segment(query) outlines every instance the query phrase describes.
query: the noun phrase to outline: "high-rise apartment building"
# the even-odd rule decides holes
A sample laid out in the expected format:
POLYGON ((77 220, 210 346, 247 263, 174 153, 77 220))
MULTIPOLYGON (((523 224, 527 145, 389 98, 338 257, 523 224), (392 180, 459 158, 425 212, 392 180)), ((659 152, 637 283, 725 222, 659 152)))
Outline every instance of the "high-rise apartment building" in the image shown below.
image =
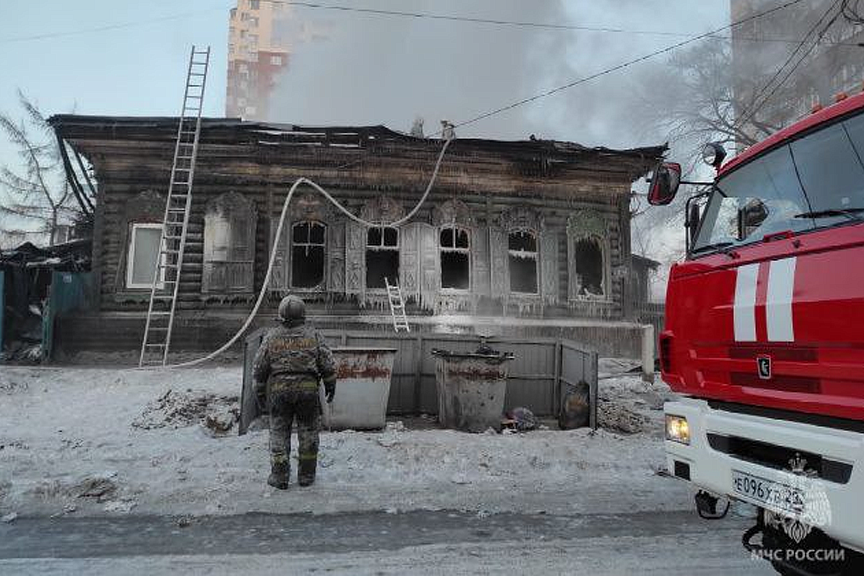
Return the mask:
MULTIPOLYGON (((839 92, 859 92, 864 80, 864 48, 857 44, 864 41, 864 27, 853 23, 839 13, 839 3, 835 0, 808 0, 750 20, 732 29, 733 87, 739 115, 759 108, 753 118, 771 132, 807 115, 815 103, 829 104, 839 92), (763 91, 764 106, 753 105, 753 99, 788 59, 801 41, 806 39, 804 45, 777 80, 783 77, 821 34, 821 39, 770 98, 764 99, 771 90, 763 91)), ((742 21, 783 4, 787 0, 731 0, 730 8, 731 22, 742 21)), ((746 123, 743 128, 757 139, 764 137, 752 123, 746 123)))
POLYGON ((287 68, 290 56, 287 39, 283 36, 290 6, 277 1, 267 0, 238 0, 237 7, 230 11, 226 109, 226 116, 257 120, 267 120, 277 75, 287 68))

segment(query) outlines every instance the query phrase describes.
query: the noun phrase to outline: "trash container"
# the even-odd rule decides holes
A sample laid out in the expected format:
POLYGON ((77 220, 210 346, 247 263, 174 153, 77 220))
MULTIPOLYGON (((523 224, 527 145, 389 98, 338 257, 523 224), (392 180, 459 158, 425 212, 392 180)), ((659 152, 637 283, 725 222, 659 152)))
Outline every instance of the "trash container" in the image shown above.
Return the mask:
POLYGON ((436 358, 436 384, 438 395, 438 420, 445 427, 471 432, 482 432, 491 427, 500 431, 505 399, 508 370, 508 362, 514 358, 512 353, 498 352, 484 345, 475 352, 453 352, 445 350, 433 349, 432 353, 436 358))
MULTIPOLYGON (((384 427, 392 373, 396 352, 395 348, 356 348, 340 347, 333 348, 337 372, 336 396, 333 403, 329 405, 323 402, 323 386, 320 387, 322 396, 322 421, 332 429, 375 429, 384 427)), ((258 426, 267 427, 267 420, 258 418, 266 415, 265 408, 256 401, 254 381, 252 372, 254 356, 260 346, 267 329, 262 327, 245 338, 243 383, 240 416, 238 427, 239 434, 245 434, 258 419, 258 426)))
MULTIPOLYGON (((386 421, 386 414, 393 368, 397 350, 393 348, 347 347, 333 348, 337 377, 336 391, 334 401, 330 404, 323 403, 323 420, 325 427, 338 430, 345 429, 367 430, 384 428, 386 421)), ((323 402, 323 386, 321 390, 323 402)))

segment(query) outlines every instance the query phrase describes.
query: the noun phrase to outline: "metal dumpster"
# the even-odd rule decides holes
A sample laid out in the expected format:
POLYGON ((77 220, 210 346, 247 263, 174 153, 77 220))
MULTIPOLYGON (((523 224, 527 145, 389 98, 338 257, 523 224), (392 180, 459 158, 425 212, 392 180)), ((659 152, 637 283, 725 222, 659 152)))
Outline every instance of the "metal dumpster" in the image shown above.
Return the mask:
MULTIPOLYGON (((324 425, 334 429, 375 429, 384 427, 396 349, 375 347, 332 347, 336 362, 337 376, 336 392, 334 402, 329 405, 324 402, 322 385, 322 419, 324 425)), ((238 428, 242 436, 260 416, 266 416, 265 408, 256 402, 252 369, 253 359, 267 329, 258 329, 245 339, 243 384, 241 396, 241 407, 238 428)), ((267 427, 267 419, 262 419, 258 425, 267 427)))
POLYGON ((352 347, 338 347, 333 349, 336 364, 337 378, 335 399, 330 405, 323 401, 323 386, 322 391, 323 420, 324 426, 331 429, 379 429, 385 426, 386 414, 394 362, 397 349, 391 348, 352 347))
POLYGON ((484 345, 475 352, 452 352, 445 350, 434 349, 430 352, 436 357, 436 382, 439 409, 438 420, 445 427, 471 432, 482 432, 489 428, 500 430, 506 393, 508 370, 508 362, 514 358, 512 353, 498 352, 484 345))

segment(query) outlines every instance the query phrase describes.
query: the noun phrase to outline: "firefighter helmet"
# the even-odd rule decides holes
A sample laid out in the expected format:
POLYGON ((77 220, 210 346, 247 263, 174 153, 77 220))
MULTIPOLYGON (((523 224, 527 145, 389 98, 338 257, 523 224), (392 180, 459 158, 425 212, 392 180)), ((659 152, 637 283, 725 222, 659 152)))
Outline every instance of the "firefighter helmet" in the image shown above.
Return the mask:
POLYGON ((278 308, 278 315, 281 321, 295 321, 305 319, 305 304, 302 299, 296 296, 286 296, 281 301, 278 308))

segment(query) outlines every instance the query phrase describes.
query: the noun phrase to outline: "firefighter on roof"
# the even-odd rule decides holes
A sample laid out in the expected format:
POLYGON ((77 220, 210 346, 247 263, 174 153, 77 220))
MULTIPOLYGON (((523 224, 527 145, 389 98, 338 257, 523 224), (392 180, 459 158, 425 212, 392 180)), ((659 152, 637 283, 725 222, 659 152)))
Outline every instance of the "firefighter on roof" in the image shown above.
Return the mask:
POLYGON ((290 475, 290 443, 292 424, 296 417, 298 437, 298 482, 302 487, 314 483, 317 464, 321 408, 318 387, 320 378, 323 382, 328 403, 333 401, 336 380, 333 355, 321 336, 315 329, 305 323, 305 305, 299 297, 287 296, 281 302, 278 310, 280 325, 267 332, 255 356, 253 372, 259 397, 264 396, 270 413, 270 447, 271 469, 268 484, 279 489, 287 489, 290 475))

